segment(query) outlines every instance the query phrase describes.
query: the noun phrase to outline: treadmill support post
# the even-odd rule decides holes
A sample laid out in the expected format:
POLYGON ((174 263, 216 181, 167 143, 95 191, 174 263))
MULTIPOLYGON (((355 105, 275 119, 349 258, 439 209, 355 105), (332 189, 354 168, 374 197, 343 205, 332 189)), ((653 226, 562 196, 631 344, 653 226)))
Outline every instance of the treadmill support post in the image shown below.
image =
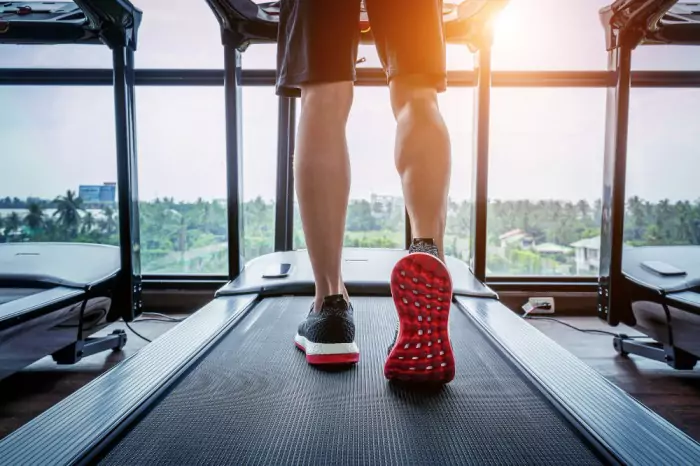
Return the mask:
POLYGON ((118 304, 116 308, 123 311, 121 317, 128 321, 132 320, 142 313, 142 295, 140 248, 140 231, 139 222, 136 135, 134 100, 135 75, 134 70, 134 50, 129 46, 122 45, 113 47, 114 89, 118 182, 119 236, 120 245, 121 263, 120 279, 115 298, 118 304))
POLYGON ((472 202, 470 266, 475 277, 484 283, 486 277, 487 221, 488 199, 488 171, 490 127, 491 68, 491 41, 486 39, 474 56, 477 84, 474 93, 474 138, 472 196, 472 202))
POLYGON ((632 312, 622 307, 626 305, 624 300, 618 298, 625 288, 622 270, 625 207, 626 203, 625 196, 629 107, 631 84, 631 61, 632 47, 623 43, 609 52, 608 68, 616 75, 616 85, 607 89, 606 128, 604 162, 604 189, 602 199, 602 221, 597 313, 599 317, 612 325, 619 325, 621 312, 632 312), (616 311, 610 312, 614 305, 616 311))
POLYGON ((244 231, 242 204, 243 200, 242 125, 241 57, 241 53, 236 46, 224 43, 225 79, 226 139, 227 183, 228 197, 228 210, 229 262, 229 278, 232 280, 238 277, 244 267, 244 231))

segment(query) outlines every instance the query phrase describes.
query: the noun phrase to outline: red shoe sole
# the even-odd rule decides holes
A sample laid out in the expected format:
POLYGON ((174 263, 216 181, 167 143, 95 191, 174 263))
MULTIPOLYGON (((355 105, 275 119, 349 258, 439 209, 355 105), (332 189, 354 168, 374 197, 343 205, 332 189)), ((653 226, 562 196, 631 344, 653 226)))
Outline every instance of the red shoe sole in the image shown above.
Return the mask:
POLYGON ((399 336, 385 363, 384 374, 387 379, 414 382, 448 383, 455 378, 455 362, 448 331, 449 314, 452 297, 452 283, 450 274, 443 262, 430 254, 422 253, 414 253, 403 258, 394 267, 391 278, 391 292, 397 310, 399 321, 399 336))

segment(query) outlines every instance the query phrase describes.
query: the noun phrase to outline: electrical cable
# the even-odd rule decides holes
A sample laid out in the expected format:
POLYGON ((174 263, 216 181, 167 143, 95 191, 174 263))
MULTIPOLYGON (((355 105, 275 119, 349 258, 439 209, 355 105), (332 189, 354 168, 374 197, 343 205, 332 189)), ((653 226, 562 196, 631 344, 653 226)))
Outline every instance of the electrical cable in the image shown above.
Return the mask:
POLYGON ((127 328, 138 337, 144 340, 149 343, 153 342, 149 339, 145 337, 132 328, 130 324, 126 321, 124 319, 124 322, 127 328))
POLYGON ((595 329, 582 329, 568 323, 552 317, 538 316, 531 316, 530 313, 538 309, 550 309, 549 305, 545 306, 542 305, 538 306, 534 306, 527 302, 522 308, 526 311, 520 316, 524 319, 541 320, 553 321, 560 324, 580 332, 585 333, 611 336, 626 339, 632 339, 649 338, 645 336, 629 336, 624 334, 595 329))
MULTIPOLYGON (((144 312, 140 315, 145 316, 153 316, 163 318, 161 319, 149 319, 152 320, 166 320, 172 322, 181 322, 185 320, 185 318, 175 318, 171 316, 165 314, 154 312, 144 312)), ((144 320, 146 319, 142 319, 140 320, 144 320)))
POLYGON ((568 323, 562 321, 555 318, 538 316, 531 316, 527 315, 522 317, 526 319, 539 320, 544 320, 553 321, 583 333, 590 333, 594 334, 607 335, 615 337, 622 337, 630 339, 641 338, 648 338, 644 336, 629 336, 622 334, 595 329, 582 329, 568 323))

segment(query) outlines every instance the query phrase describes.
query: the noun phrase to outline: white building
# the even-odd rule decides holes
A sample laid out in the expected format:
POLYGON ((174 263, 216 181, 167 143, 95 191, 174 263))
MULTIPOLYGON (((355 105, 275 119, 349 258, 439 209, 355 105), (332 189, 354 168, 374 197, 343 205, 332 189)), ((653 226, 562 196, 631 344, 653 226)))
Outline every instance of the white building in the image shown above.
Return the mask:
POLYGON ((600 236, 595 237, 581 240, 571 244, 575 251, 576 275, 598 275, 599 271, 601 240, 600 236))

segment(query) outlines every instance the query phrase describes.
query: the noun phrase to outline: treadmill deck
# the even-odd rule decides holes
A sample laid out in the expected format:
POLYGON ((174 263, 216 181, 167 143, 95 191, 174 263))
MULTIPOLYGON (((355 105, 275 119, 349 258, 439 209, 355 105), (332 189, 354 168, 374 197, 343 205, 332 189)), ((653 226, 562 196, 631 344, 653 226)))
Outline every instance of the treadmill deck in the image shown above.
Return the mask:
POLYGON ((348 370, 332 372, 308 366, 302 353, 294 348, 293 339, 298 324, 308 311, 309 297, 267 298, 253 309, 150 410, 100 462, 109 464, 383 464, 601 464, 591 447, 484 335, 455 303, 452 308, 450 326, 458 370, 454 381, 440 390, 416 390, 389 383, 383 376, 383 362, 396 325, 396 315, 391 298, 354 297, 360 363, 348 370))

